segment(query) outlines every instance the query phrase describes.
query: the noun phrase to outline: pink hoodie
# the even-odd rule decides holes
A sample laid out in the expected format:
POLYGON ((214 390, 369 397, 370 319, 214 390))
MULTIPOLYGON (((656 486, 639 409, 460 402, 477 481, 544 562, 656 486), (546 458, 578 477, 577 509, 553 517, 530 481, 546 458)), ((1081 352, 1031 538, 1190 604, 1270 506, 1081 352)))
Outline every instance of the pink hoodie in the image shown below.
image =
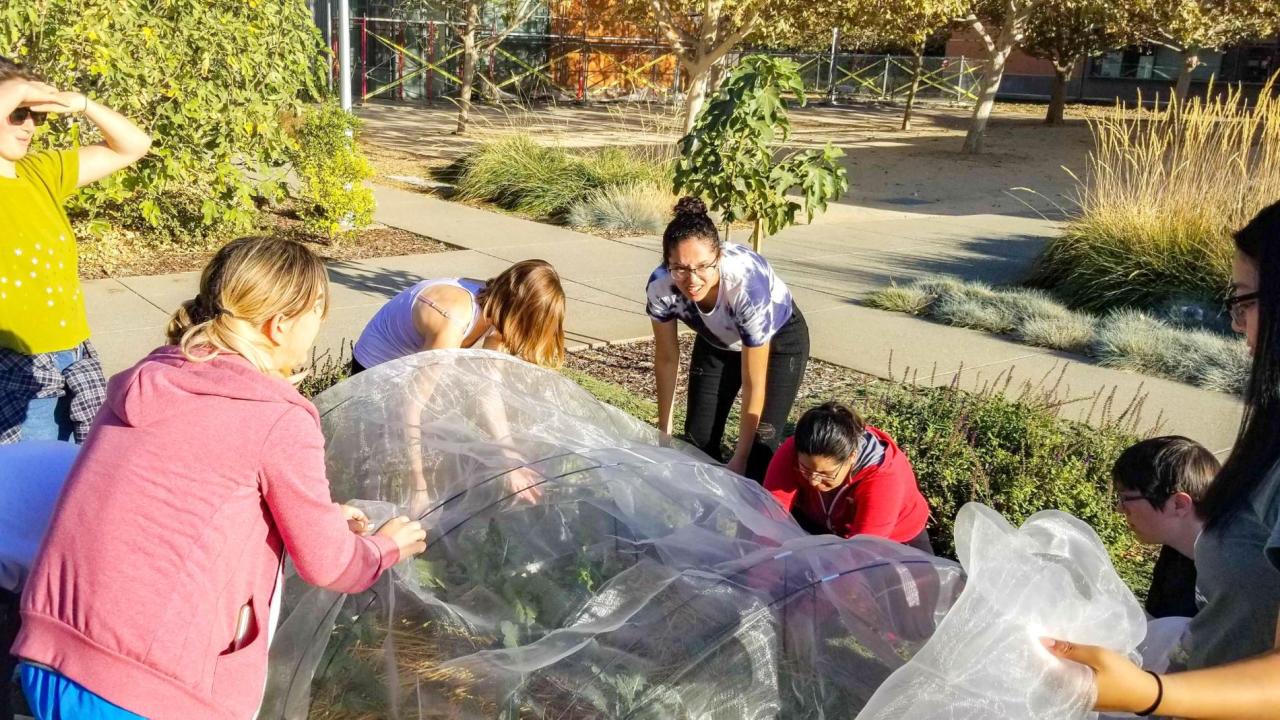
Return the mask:
POLYGON ((71 472, 22 599, 23 628, 13 648, 14 655, 49 666, 111 702, 154 720, 208 718, 248 719, 256 713, 266 675, 266 630, 277 572, 285 550, 306 582, 341 592, 362 592, 400 558, 396 544, 387 538, 352 535, 330 494, 325 474, 323 439, 316 409, 286 381, 264 375, 238 355, 225 355, 205 363, 188 362, 175 347, 163 347, 110 381, 107 400, 71 472), (254 626, 240 650, 232 649, 239 609, 247 603, 252 607, 254 626))

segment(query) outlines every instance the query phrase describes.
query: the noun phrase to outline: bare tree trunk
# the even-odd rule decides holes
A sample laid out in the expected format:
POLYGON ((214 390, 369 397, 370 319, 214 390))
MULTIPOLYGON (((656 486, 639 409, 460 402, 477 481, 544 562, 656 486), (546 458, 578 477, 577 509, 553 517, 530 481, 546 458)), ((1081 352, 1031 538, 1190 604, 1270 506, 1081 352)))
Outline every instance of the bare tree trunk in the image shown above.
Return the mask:
POLYGON ((1188 47, 1184 52, 1183 64, 1175 88, 1175 98, 1181 103, 1187 100, 1190 90, 1192 74, 1200 64, 1200 49, 1195 47, 1188 47))
POLYGON ((705 66, 701 68, 686 66, 689 80, 685 99, 683 133, 687 135, 692 129, 705 101, 710 77, 710 68, 705 66))
POLYGON ((476 30, 479 24, 479 0, 470 0, 467 5, 467 13, 465 29, 462 34, 463 46, 463 67, 461 77, 459 103, 456 134, 464 134, 467 130, 471 108, 474 82, 478 60, 478 52, 476 42, 476 30))
POLYGON ((962 152, 969 154, 979 154, 985 151, 985 134, 1005 67, 1005 62, 1012 47, 1007 47, 992 53, 989 64, 984 70, 979 85, 979 92, 962 152))
POLYGON ((912 75, 912 80, 905 106, 901 127, 901 131, 909 131, 911 127, 912 112, 919 85, 923 70, 923 55, 924 47, 922 45, 915 50, 914 57, 912 75))
POLYGON ((1051 125, 1058 125, 1063 123, 1066 97, 1066 90, 1075 64, 1074 60, 1064 66, 1055 62, 1055 73, 1052 86, 1051 97, 1046 116, 1045 123, 1051 125))

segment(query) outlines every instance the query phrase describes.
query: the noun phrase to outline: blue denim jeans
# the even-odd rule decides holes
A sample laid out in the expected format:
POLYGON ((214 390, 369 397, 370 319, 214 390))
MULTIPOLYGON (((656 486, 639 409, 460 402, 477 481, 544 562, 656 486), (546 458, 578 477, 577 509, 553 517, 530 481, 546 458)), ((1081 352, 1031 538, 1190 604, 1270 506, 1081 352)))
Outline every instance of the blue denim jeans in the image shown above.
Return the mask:
MULTIPOLYGON (((50 440, 73 441, 74 426, 70 418, 70 396, 65 394, 61 397, 39 398, 31 400, 28 404, 26 417, 21 426, 21 441, 41 439, 50 440)), ((61 372, 81 358, 82 351, 78 348, 51 353, 55 364, 61 372)))

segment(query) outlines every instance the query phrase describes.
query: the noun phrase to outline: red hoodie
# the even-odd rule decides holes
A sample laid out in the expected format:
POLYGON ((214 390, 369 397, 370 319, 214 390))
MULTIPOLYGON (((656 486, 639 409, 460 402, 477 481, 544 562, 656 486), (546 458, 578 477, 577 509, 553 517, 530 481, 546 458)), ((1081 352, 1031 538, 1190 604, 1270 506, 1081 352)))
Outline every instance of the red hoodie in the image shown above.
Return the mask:
POLYGON ((266 676, 268 616, 282 555, 287 550, 301 577, 309 583, 342 592, 362 592, 400 558, 396 544, 387 538, 354 536, 330 495, 325 473, 323 438, 315 408, 286 381, 266 376, 238 355, 224 355, 207 362, 188 362, 175 347, 163 347, 109 382, 107 399, 70 474, 22 598, 22 630, 12 650, 15 655, 50 667, 118 706, 156 720, 206 718, 249 719, 256 713, 266 676), (239 609, 249 603, 255 624, 240 648, 232 650, 239 609))
POLYGON ((794 512, 808 529, 849 537, 861 534, 875 535, 902 543, 912 540, 925 529, 929 515, 928 503, 920 491, 909 460, 892 439, 878 428, 867 426, 868 430, 885 444, 885 455, 881 463, 868 466, 847 479, 843 485, 826 494, 825 502, 830 506, 829 512, 823 508, 824 499, 799 472, 794 438, 790 438, 781 445, 769 465, 764 485, 786 510, 794 512))

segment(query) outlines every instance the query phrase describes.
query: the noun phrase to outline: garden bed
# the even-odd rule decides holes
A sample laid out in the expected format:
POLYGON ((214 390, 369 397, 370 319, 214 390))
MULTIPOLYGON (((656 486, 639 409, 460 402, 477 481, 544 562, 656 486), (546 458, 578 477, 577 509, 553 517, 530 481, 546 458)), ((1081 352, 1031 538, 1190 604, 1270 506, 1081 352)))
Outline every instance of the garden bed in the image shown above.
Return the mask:
MULTIPOLYGON (((157 234, 120 231, 112 229, 97 238, 84 231, 77 233, 80 244, 80 278, 85 279, 177 273, 201 270, 212 256, 229 238, 174 241, 157 234)), ((263 213, 257 233, 290 237, 306 244, 326 261, 357 260, 381 257, 442 252, 458 249, 453 246, 406 230, 375 224, 356 231, 351 237, 334 240, 307 232, 295 215, 286 208, 263 213)))
MULTIPOLYGON (((818 360, 811 360, 785 433, 789 435, 803 410, 832 398, 850 403, 872 424, 890 433, 910 458, 934 515, 929 529, 938 552, 949 555, 953 552, 950 523, 964 502, 977 501, 990 505, 1017 524, 1041 509, 1055 508, 1074 514, 1095 529, 1109 549, 1119 574, 1143 598, 1149 585, 1154 551, 1135 540, 1121 515, 1115 511, 1109 471, 1117 455, 1150 429, 1137 426, 1136 411, 1143 399, 1137 398, 1121 409, 1101 388, 1095 397, 1076 401, 1091 402, 1100 414, 1090 425, 1058 417, 1061 401, 1053 391, 1005 380, 991 383, 984 392, 970 393, 951 387, 928 388, 884 380, 818 360)), ((653 343, 646 340, 569 353, 563 372, 600 400, 650 424, 657 422, 656 391, 652 367, 653 343)), ((302 389, 308 394, 318 393, 347 374, 343 357, 323 358, 302 389)), ((683 431, 684 370, 677 385, 675 431, 683 431)), ((682 334, 682 368, 686 367, 694 337, 682 334)), ((726 440, 736 437, 737 409, 726 427, 726 440)))

